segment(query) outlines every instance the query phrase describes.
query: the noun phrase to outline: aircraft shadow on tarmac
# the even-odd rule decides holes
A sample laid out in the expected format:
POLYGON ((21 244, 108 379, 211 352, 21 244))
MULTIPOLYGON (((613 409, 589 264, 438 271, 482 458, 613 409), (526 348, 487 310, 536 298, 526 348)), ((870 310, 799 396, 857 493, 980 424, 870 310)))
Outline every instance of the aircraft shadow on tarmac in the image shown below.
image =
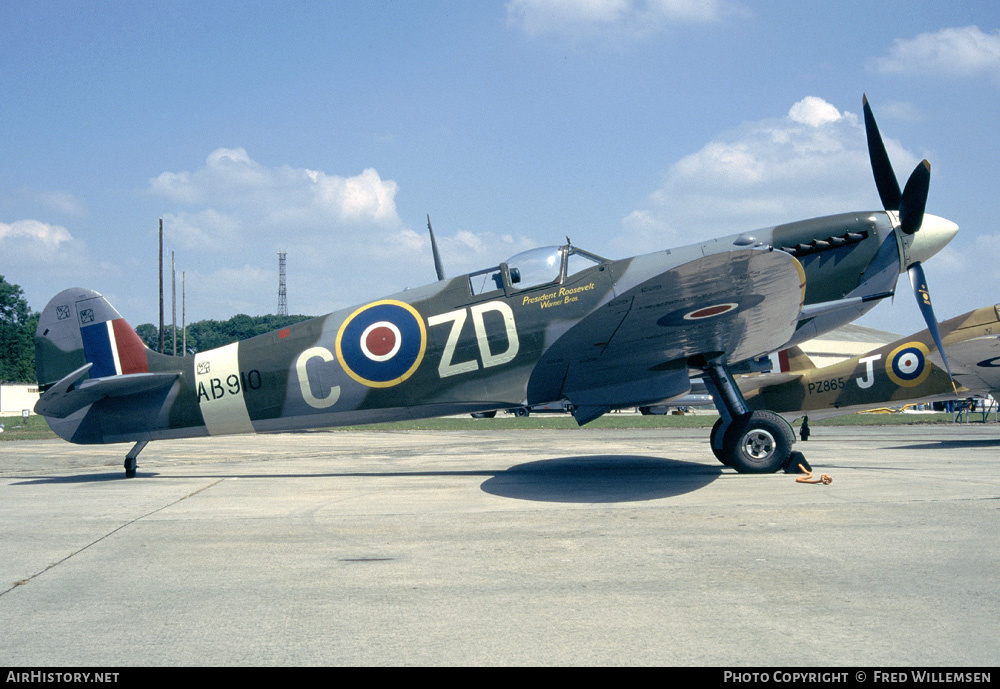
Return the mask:
MULTIPOLYGON (((275 474, 186 476, 182 478, 325 478, 367 477, 488 476, 481 487, 484 492, 505 498, 550 502, 585 503, 609 503, 643 501, 667 498, 691 492, 707 486, 723 473, 723 467, 654 457, 623 455, 596 455, 558 458, 529 462, 498 471, 365 472, 316 474, 275 474)), ((159 477, 170 478, 169 474, 139 471, 135 479, 124 479, 120 471, 26 478, 11 485, 80 484, 126 480, 139 482, 159 477)))
MULTIPOLYGON (((53 484, 79 484, 109 482, 126 480, 119 468, 105 472, 73 475, 56 475, 40 477, 33 477, 10 483, 14 486, 47 485, 53 484)), ((149 478, 157 476, 157 472, 139 472, 137 476, 149 478)))
POLYGON ((676 496, 700 489, 722 475, 723 467, 675 460, 641 456, 598 455, 558 458, 531 462, 514 466, 497 474, 483 483, 481 488, 486 492, 500 497, 549 502, 594 503, 611 503, 654 500, 676 496))
POLYGON ((979 448, 1000 447, 1000 438, 990 438, 986 439, 978 438, 972 438, 968 439, 961 439, 934 441, 918 444, 906 444, 886 449, 968 449, 979 448))

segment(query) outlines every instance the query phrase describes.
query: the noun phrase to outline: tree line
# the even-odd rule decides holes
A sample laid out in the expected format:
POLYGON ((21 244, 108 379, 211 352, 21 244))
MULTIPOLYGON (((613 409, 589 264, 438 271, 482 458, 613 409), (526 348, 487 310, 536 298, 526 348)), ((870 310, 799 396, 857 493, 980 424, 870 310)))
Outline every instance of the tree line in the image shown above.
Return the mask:
POLYGON ((40 313, 31 311, 19 285, 8 283, 0 274, 0 382, 13 382, 22 383, 34 381, 34 335, 40 313))
MULTIPOLYGON (((9 283, 0 274, 0 382, 29 383, 35 381, 34 350, 34 336, 40 314, 31 310, 20 286, 9 283)), ((209 320, 198 321, 187 326, 187 356, 286 327, 309 318, 303 315, 283 316, 274 315, 256 316, 239 314, 225 321, 209 320)), ((134 329, 149 349, 159 352, 159 335, 156 325, 145 323, 134 329)), ((173 341, 172 326, 165 325, 164 352, 173 354, 173 341)), ((177 354, 182 355, 183 333, 177 329, 177 354)))
MULTIPOLYGON (((277 315, 251 316, 244 314, 238 314, 225 321, 209 320, 198 321, 187 325, 186 342, 187 355, 212 349, 280 329, 310 318, 310 316, 298 315, 281 316, 277 315)), ((150 323, 138 325, 135 330, 146 346, 155 351, 159 351, 159 339, 157 326, 150 323)), ((164 353, 173 354, 173 327, 167 323, 164 328, 164 353)), ((181 356, 184 343, 184 333, 177 327, 177 354, 181 356)))

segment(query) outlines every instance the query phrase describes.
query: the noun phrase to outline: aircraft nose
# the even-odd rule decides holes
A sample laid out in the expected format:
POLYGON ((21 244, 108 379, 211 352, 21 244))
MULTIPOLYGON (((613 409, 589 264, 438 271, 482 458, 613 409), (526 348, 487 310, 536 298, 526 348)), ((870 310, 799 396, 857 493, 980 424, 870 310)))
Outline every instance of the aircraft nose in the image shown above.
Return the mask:
POLYGON ((951 221, 941 217, 929 214, 924 214, 921 226, 912 236, 912 243, 908 251, 910 263, 917 261, 924 261, 937 253, 949 243, 955 236, 959 229, 958 225, 951 221))

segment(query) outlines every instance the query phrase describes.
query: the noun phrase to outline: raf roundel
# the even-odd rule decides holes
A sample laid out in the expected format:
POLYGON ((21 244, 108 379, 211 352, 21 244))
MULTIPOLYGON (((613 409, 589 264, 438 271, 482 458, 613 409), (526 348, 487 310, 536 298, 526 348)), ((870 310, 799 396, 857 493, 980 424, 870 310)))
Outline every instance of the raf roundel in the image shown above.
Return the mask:
POLYGON ((694 325, 703 325, 718 328, 726 328, 733 318, 739 315, 741 310, 745 311, 754 308, 764 301, 764 296, 757 294, 746 294, 741 296, 734 302, 718 302, 703 307, 692 303, 672 311, 661 317, 656 321, 657 325, 664 327, 688 328, 694 325))
POLYGON ((738 308, 738 303, 721 303, 711 306, 697 309, 683 315, 683 319, 688 321, 695 320, 701 320, 725 314, 738 308))
POLYGON ((886 361, 886 372, 890 379, 898 385, 905 387, 914 387, 922 383, 928 376, 931 370, 927 363, 926 359, 930 350, 921 342, 909 342, 898 347, 891 352, 886 361))
POLYGON ((337 355, 348 375, 358 382, 370 387, 391 387, 403 382, 414 373, 422 361, 426 347, 426 327, 420 314, 410 305, 396 300, 383 300, 362 307, 353 312, 340 327, 336 340, 337 355))

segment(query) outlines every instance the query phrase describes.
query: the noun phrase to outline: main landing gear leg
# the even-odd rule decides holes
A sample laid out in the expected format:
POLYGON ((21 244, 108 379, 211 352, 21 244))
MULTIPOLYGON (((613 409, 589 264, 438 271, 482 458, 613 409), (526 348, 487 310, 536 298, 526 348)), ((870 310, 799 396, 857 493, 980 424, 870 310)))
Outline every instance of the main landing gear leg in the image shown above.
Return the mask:
POLYGON ((751 411, 727 368, 714 363, 706 368, 706 384, 720 414, 720 419, 712 429, 710 440, 713 453, 722 463, 732 467, 741 473, 773 473, 784 467, 791 459, 794 436, 787 422, 776 413, 764 410, 751 411))
POLYGON ((126 456, 124 464, 126 478, 134 478, 136 474, 137 462, 137 457, 147 444, 149 441, 143 440, 137 442, 133 448, 129 452, 126 456))

